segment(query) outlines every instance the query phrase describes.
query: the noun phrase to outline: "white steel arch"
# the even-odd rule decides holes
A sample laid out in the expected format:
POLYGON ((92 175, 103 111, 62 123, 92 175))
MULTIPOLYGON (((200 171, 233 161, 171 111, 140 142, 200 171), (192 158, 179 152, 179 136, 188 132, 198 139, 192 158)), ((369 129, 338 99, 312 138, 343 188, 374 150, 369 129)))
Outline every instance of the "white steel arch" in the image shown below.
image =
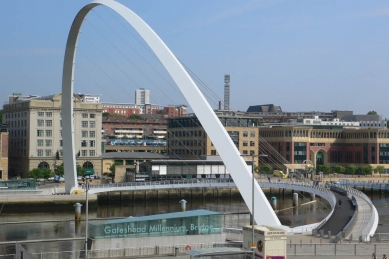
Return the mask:
MULTIPOLYGON (((65 190, 69 193, 71 189, 77 186, 76 171, 76 163, 74 139, 73 108, 73 87, 74 65, 78 35, 84 19, 90 10, 97 6, 102 5, 109 7, 123 17, 141 36, 153 51, 171 76, 190 105, 216 148, 233 179, 249 209, 252 210, 251 185, 252 175, 248 167, 223 126, 206 100, 194 82, 180 63, 175 56, 159 37, 142 19, 129 9, 123 5, 115 1, 109 0, 96 0, 82 8, 76 16, 71 27, 69 34, 65 52, 62 87, 62 103, 63 135, 64 164, 65 168, 65 190)), ((255 206, 255 221, 259 224, 263 224, 271 226, 281 226, 280 222, 261 189, 255 180, 254 196, 255 206)))

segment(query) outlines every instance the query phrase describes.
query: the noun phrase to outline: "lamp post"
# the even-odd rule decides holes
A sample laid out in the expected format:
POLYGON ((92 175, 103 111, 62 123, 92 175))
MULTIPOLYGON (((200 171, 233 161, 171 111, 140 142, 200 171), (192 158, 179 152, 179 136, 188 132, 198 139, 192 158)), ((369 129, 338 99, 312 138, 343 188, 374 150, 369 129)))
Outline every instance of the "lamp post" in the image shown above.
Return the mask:
POLYGON ((240 155, 243 156, 251 156, 252 158, 252 211, 251 216, 252 234, 251 244, 250 248, 252 249, 252 259, 255 259, 255 253, 253 248, 252 247, 254 243, 254 215, 255 215, 254 211, 255 207, 254 198, 254 184, 255 178, 254 161, 254 157, 258 156, 259 157, 266 157, 269 155, 263 154, 258 155, 252 154, 250 155, 240 155))
POLYGON ((85 229, 85 259, 88 259, 88 193, 90 186, 89 182, 93 181, 90 179, 86 179, 86 176, 83 180, 85 184, 86 200, 86 215, 85 219, 86 224, 85 229))

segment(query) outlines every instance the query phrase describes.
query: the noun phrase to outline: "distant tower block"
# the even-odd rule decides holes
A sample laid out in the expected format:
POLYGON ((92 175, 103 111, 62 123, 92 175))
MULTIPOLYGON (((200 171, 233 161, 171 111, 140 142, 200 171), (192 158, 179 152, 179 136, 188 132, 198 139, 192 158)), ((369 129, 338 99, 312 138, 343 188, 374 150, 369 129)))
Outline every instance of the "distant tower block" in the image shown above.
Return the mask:
POLYGON ((230 75, 226 74, 224 77, 225 84, 224 87, 224 110, 229 110, 230 108, 230 79, 230 75))

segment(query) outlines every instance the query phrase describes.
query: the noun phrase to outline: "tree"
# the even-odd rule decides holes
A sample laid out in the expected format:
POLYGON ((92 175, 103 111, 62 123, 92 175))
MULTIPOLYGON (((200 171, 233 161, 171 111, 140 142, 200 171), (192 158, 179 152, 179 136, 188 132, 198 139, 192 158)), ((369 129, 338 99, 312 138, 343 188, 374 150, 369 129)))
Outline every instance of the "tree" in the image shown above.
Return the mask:
POLYGON ((122 165, 122 163, 118 161, 115 161, 115 163, 111 165, 109 169, 110 173, 111 174, 107 175, 113 179, 115 178, 115 170, 117 165, 122 165))
POLYGON ((104 117, 109 117, 110 115, 111 114, 107 112, 103 112, 102 115, 104 117))
POLYGON ((376 173, 382 174, 385 170, 385 167, 381 165, 380 165, 376 167, 372 170, 376 173))
POLYGON ((348 174, 354 175, 355 174, 357 170, 357 166, 353 164, 350 165, 345 168, 345 173, 348 174))
POLYGON ((84 176, 84 175, 86 171, 86 169, 78 165, 77 166, 77 176, 84 176))
POLYGON ((57 166, 54 171, 55 175, 62 177, 64 176, 64 165, 62 164, 58 166, 57 166))
POLYGON ((370 111, 366 114, 369 115, 377 115, 377 112, 374 110, 370 111))
POLYGON ((319 171, 320 173, 320 171, 324 173, 325 174, 329 174, 331 171, 331 167, 327 165, 319 165, 321 166, 317 166, 317 172, 319 171))
POLYGON ((335 165, 333 168, 333 171, 338 174, 343 174, 345 171, 345 167, 339 165, 335 165))
POLYGON ((41 169, 37 168, 34 169, 31 169, 33 170, 29 171, 28 175, 31 179, 32 178, 36 179, 43 178, 43 171, 41 169))
POLYGON ((260 172, 266 173, 267 174, 272 172, 272 167, 269 165, 265 165, 260 167, 260 172))
POLYGON ((373 169, 371 165, 364 165, 361 167, 362 173, 363 174, 365 175, 372 174, 373 170, 373 169))
POLYGON ((54 172, 49 168, 44 168, 42 171, 42 178, 47 179, 54 176, 54 172))

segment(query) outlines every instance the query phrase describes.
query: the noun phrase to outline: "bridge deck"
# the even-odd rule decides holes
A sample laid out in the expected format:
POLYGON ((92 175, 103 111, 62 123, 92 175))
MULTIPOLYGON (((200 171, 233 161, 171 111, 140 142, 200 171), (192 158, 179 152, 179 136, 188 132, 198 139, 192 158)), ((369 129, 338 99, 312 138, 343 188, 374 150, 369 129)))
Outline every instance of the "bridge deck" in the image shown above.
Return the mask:
POLYGON ((342 204, 339 209, 337 204, 335 207, 335 209, 333 213, 330 218, 326 221, 326 223, 319 228, 319 230, 323 230, 323 228, 326 235, 330 230, 332 235, 336 235, 341 231, 343 230, 345 226, 346 226, 353 216, 356 210, 354 205, 353 204, 351 199, 346 196, 346 195, 335 192, 332 193, 335 195, 337 201, 342 198, 342 204))

